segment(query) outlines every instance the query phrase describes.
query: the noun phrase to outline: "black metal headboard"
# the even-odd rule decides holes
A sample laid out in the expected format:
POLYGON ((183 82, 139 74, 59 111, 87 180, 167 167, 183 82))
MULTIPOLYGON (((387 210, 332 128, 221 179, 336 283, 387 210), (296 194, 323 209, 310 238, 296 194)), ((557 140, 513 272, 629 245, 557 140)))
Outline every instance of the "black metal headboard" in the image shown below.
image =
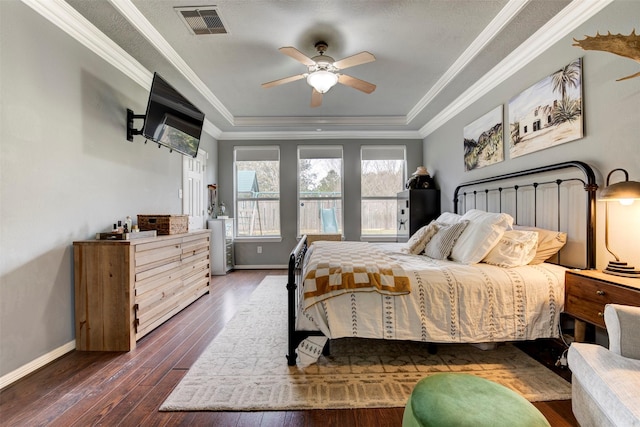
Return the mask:
MULTIPOLYGON (((541 210, 545 212, 554 212, 557 216, 557 223, 556 230, 560 231, 561 220, 568 221, 561 216, 574 214, 562 211, 561 194, 561 186, 572 183, 581 183, 586 194, 586 205, 584 209, 584 221, 586 229, 584 235, 586 252, 585 259, 586 268, 595 269, 595 194, 598 187, 596 183, 594 171, 588 164, 580 161, 570 161, 486 178, 464 183, 456 187, 454 194, 454 213, 465 212, 469 209, 478 208, 480 204, 484 203, 484 210, 490 211, 503 212, 507 205, 517 224, 538 226, 538 214, 541 210), (553 179, 551 172, 564 172, 572 169, 575 174, 575 168, 581 172, 581 176, 553 179), (542 206, 542 202, 549 202, 549 197, 540 197, 540 192, 543 188, 547 193, 550 189, 556 194, 554 206, 542 206), (523 224, 517 220, 523 216, 522 205, 525 205, 531 223, 523 224), (530 177, 534 182, 522 182, 523 177, 530 177), (505 184, 494 186, 485 184, 498 182, 505 184), (521 200, 525 191, 528 197, 526 202, 521 200)), ((574 205, 570 200, 563 205, 574 205)))

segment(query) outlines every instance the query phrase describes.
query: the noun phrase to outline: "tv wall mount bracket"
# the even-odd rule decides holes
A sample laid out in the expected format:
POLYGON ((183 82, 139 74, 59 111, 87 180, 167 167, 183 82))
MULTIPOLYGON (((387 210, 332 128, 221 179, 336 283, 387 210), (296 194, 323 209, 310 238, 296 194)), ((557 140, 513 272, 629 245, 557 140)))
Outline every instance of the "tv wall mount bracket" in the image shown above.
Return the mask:
POLYGON ((142 129, 134 129, 134 119, 140 119, 145 120, 145 114, 135 114, 131 109, 127 109, 127 141, 133 141, 133 135, 142 135, 142 129))

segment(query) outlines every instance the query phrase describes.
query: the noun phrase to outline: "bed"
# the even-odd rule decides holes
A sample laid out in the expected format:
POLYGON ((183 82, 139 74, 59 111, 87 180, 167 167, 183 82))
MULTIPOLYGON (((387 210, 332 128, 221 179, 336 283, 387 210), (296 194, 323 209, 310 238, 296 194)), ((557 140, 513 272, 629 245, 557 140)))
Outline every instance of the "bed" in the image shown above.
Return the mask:
POLYGON ((566 268, 595 268, 595 174, 589 165, 579 161, 571 161, 459 184, 453 195, 454 212, 442 214, 439 218, 416 232, 407 243, 383 243, 316 241, 309 246, 304 235, 290 254, 288 276, 288 365, 311 364, 329 347, 327 340, 348 337, 419 341, 430 344, 432 351, 437 343, 472 343, 477 345, 558 337, 560 316, 564 302, 564 275, 566 268), (543 240, 555 247, 547 253, 543 240))

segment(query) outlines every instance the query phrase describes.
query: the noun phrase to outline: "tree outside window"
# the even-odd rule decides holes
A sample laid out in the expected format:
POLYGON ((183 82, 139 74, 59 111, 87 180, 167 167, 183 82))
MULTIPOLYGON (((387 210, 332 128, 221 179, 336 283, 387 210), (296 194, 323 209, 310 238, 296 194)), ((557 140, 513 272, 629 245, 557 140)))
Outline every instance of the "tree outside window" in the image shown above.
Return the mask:
POLYGON ((276 237, 281 235, 280 220, 280 172, 279 147, 237 147, 234 151, 235 183, 235 193, 236 237, 276 237))
POLYGON ((298 151, 298 231, 300 235, 326 233, 343 233, 342 222, 343 215, 342 210, 343 202, 342 197, 343 155, 341 146, 299 146, 298 151))
POLYGON ((397 193, 404 190, 404 183, 406 179, 406 173, 405 146, 363 146, 361 150, 361 235, 366 237, 381 236, 388 237, 397 235, 397 193))

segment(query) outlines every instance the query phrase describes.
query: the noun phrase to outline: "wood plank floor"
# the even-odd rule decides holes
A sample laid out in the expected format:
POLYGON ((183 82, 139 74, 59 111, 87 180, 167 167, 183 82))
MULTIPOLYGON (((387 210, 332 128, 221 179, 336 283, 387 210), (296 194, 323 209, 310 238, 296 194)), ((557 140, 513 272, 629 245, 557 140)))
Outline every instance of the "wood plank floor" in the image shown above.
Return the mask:
MULTIPOLYGON (((6 388, 0 392, 0 425, 5 426, 181 426, 363 426, 400 426, 402 422, 403 408, 381 409, 260 412, 159 412, 158 408, 204 349, 219 332, 266 275, 287 273, 283 270, 244 270, 213 278, 211 293, 204 296, 138 342, 137 349, 127 353, 73 351, 6 388)), ((541 402, 535 404, 553 426, 578 426, 572 414, 570 400, 563 401, 541 402)), ((282 363, 287 363, 283 353, 282 363)))

